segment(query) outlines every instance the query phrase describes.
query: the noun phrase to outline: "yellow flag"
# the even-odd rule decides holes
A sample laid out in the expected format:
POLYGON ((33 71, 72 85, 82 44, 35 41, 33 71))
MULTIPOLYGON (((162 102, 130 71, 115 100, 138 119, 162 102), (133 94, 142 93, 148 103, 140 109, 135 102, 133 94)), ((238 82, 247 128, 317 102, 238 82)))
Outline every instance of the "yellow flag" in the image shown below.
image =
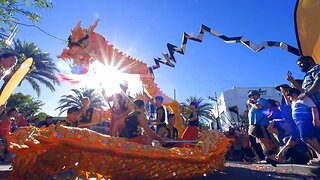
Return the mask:
POLYGON ((2 92, 0 96, 0 105, 2 105, 6 103, 6 102, 14 91, 15 89, 23 79, 30 69, 31 66, 33 62, 33 59, 31 58, 29 58, 23 62, 20 67, 13 75, 10 79, 5 87, 2 92))
POLYGON ((318 65, 319 63, 320 65, 320 4, 319 0, 298 0, 297 2, 295 14, 295 25, 299 47, 303 56, 312 56, 318 65))

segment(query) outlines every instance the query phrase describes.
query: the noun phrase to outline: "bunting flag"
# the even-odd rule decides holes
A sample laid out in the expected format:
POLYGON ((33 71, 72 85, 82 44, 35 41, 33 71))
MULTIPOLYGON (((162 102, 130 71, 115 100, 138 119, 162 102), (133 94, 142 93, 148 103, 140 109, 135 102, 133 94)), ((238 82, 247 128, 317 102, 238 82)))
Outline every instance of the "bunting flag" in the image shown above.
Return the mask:
MULTIPOLYGON (((176 66, 172 63, 176 63, 176 59, 174 55, 175 52, 179 53, 184 55, 186 48, 188 40, 191 40, 196 41, 201 43, 203 39, 204 35, 205 32, 209 33, 214 36, 217 37, 227 43, 241 43, 248 47, 250 49, 255 52, 259 52, 264 49, 267 48, 274 47, 279 48, 283 50, 298 56, 300 56, 300 53, 298 49, 290 45, 283 42, 271 41, 266 41, 259 44, 256 44, 246 38, 242 36, 233 37, 229 37, 216 31, 216 30, 205 25, 202 25, 200 29, 199 35, 193 35, 189 33, 184 32, 181 45, 180 48, 176 46, 169 43, 167 44, 167 48, 169 52, 170 53, 162 53, 166 61, 164 61, 159 57, 154 58, 155 64, 155 65, 151 68, 156 69, 160 67, 160 63, 163 64, 167 65, 171 67, 175 67, 176 66)), ((312 27, 311 25, 310 28, 312 27)))

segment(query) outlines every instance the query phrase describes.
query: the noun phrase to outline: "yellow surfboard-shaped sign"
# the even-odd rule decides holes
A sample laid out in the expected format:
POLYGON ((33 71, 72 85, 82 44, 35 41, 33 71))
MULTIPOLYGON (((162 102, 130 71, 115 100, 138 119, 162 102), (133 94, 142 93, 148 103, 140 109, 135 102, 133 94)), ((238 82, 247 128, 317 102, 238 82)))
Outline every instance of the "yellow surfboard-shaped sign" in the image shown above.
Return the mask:
POLYGON ((2 92, 0 96, 0 105, 1 105, 5 104, 11 95, 14 91, 17 86, 18 86, 30 69, 31 65, 32 67, 33 59, 31 58, 29 58, 23 62, 20 67, 13 75, 10 79, 5 87, 2 92))
POLYGON ((320 64, 320 1, 318 0, 298 0, 297 2, 295 14, 295 25, 299 47, 303 56, 312 56, 315 60, 317 64, 320 64))

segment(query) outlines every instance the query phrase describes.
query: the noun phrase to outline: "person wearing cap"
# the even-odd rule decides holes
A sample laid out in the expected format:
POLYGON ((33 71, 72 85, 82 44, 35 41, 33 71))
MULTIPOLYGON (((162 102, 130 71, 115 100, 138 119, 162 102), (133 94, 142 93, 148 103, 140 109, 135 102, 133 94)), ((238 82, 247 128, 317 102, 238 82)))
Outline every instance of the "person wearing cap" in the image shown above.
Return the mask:
POLYGON ((280 108, 282 118, 284 118, 287 122, 292 124, 294 127, 295 125, 293 121, 292 116, 291 102, 289 97, 288 96, 289 91, 291 87, 287 84, 283 84, 281 85, 276 87, 275 89, 280 92, 282 96, 280 108))
POLYGON ((255 90, 250 90, 248 96, 250 99, 246 102, 249 107, 249 134, 251 135, 260 141, 261 146, 264 151, 265 152, 272 149, 272 147, 270 139, 269 140, 270 135, 267 130, 267 126, 269 125, 269 121, 267 116, 268 112, 268 101, 263 98, 261 98, 259 92, 255 90))
POLYGON ((124 120, 130 112, 134 109, 132 104, 131 97, 126 94, 126 92, 128 88, 128 84, 125 80, 120 83, 120 89, 121 89, 120 93, 112 95, 111 97, 107 97, 105 94, 105 90, 103 89, 102 93, 104 97, 107 102, 113 101, 112 113, 111 114, 112 117, 110 127, 110 135, 116 137, 121 133, 121 131, 124 127, 124 120))
POLYGON ((318 111, 316 106, 312 99, 308 97, 304 97, 303 99, 299 99, 299 95, 302 93, 297 89, 293 88, 291 88, 288 94, 292 102, 291 101, 292 111, 292 116, 295 123, 299 131, 301 140, 307 144, 310 147, 317 153, 318 158, 310 161, 310 164, 313 164, 320 165, 320 145, 314 135, 315 131, 315 127, 320 127, 320 123, 319 118, 318 111))
POLYGON ((287 95, 290 88, 291 87, 287 84, 282 84, 280 85, 275 87, 275 89, 281 93, 282 97, 281 101, 281 105, 286 104, 285 98, 287 95))

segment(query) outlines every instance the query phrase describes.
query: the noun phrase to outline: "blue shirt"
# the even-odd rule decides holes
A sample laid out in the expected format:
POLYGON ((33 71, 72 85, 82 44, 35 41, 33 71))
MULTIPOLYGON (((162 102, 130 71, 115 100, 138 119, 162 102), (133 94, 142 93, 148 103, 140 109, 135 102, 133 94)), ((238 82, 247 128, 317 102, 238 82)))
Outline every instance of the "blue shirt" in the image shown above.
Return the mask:
POLYGON ((307 97, 302 100, 299 100, 295 102, 292 102, 292 115, 293 119, 297 125, 305 121, 312 121, 313 118, 312 115, 311 107, 315 107, 315 105, 311 99, 307 97))
POLYGON ((278 119, 282 119, 282 114, 279 108, 275 107, 273 107, 272 110, 269 111, 269 115, 268 116, 269 120, 278 119))
POLYGON ((290 105, 282 104, 280 107, 281 114, 282 118, 286 120, 286 121, 291 123, 292 122, 293 122, 292 114, 292 110, 290 105))
POLYGON ((251 108, 249 111, 249 124, 252 125, 259 124, 264 126, 268 126, 269 125, 269 121, 267 116, 268 112, 268 103, 264 98, 260 98, 256 100, 255 99, 255 104, 261 104, 262 108, 261 109, 251 108))

